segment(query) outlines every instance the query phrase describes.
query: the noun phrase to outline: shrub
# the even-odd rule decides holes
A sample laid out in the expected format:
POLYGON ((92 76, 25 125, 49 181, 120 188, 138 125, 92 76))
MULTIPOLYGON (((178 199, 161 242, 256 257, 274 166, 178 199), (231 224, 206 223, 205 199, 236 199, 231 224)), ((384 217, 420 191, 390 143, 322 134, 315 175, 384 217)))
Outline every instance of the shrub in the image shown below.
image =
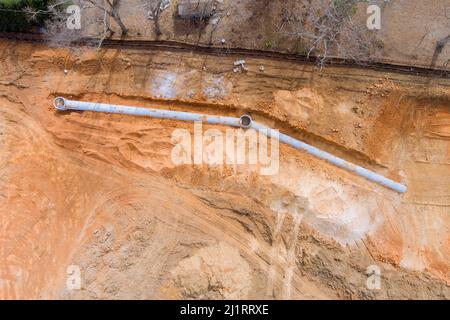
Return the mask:
POLYGON ((39 10, 46 11, 49 0, 0 0, 0 31, 7 32, 24 32, 28 31, 35 26, 40 26, 44 24, 45 19, 49 17, 49 14, 43 13, 38 13, 34 19, 29 19, 24 11, 26 8, 30 8, 34 10, 39 10))

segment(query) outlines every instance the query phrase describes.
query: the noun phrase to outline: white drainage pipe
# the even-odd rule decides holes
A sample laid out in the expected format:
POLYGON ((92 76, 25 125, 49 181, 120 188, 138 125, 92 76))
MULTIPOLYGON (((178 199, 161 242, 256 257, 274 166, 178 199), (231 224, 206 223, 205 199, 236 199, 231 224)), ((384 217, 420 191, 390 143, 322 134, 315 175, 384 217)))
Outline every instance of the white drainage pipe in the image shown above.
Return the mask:
MULTIPOLYGON (((89 111, 109 113, 134 115, 165 119, 171 119, 183 121, 200 121, 212 124, 219 124, 244 128, 252 128, 265 134, 271 136, 272 129, 253 121, 249 115, 244 115, 239 118, 222 116, 215 116, 195 113, 156 109, 106 104, 67 100, 61 97, 57 97, 54 102, 55 108, 59 110, 72 110, 89 111)), ((353 172, 374 182, 401 193, 408 191, 406 186, 387 178, 372 171, 351 163, 287 135, 279 132, 278 138, 280 142, 287 144, 297 149, 302 150, 346 170, 353 172)))

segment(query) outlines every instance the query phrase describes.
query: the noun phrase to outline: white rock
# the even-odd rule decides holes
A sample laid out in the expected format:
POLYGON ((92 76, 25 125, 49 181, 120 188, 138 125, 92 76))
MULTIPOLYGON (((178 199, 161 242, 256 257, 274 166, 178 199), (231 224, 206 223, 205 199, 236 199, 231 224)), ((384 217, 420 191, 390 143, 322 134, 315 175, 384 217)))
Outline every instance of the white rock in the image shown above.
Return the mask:
POLYGON ((234 65, 237 66, 242 66, 247 62, 244 60, 238 60, 234 62, 234 65))

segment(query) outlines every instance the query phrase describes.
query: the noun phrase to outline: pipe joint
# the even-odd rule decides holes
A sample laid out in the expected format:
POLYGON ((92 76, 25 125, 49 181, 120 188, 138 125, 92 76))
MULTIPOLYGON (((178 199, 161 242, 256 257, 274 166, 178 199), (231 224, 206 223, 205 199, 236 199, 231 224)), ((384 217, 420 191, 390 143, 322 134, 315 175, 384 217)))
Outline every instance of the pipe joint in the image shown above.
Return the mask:
POLYGON ((241 128, 246 129, 250 128, 252 125, 253 120, 252 119, 248 114, 244 114, 246 115, 242 115, 239 119, 239 123, 241 128))
POLYGON ((67 110, 66 106, 65 99, 61 97, 57 97, 56 99, 55 97, 54 103, 54 107, 59 110, 67 110))

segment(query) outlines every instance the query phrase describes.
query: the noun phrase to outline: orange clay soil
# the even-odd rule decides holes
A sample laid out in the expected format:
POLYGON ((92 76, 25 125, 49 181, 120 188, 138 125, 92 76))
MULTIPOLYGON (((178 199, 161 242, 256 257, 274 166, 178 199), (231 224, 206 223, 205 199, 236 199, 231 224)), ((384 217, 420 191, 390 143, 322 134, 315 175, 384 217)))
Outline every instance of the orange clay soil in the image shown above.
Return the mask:
MULTIPOLYGON (((196 55, 185 53, 104 50, 100 51, 74 51, 3 41, 0 45, 0 215, 0 298, 126 298, 151 299, 166 298, 249 299, 254 298, 313 299, 450 298, 450 81, 376 72, 362 69, 329 68, 319 71, 313 66, 266 60, 247 59, 248 73, 233 73, 233 62, 239 58, 196 55), (248 112, 257 120, 344 158, 408 185, 408 193, 401 195, 284 145, 280 145, 280 169, 277 175, 262 176, 254 166, 175 165, 171 159, 173 146, 172 133, 177 129, 194 130, 191 123, 85 112, 57 112, 51 104, 55 96, 90 101, 145 106, 236 116, 248 112), (374 264, 381 270, 381 289, 368 289, 366 270, 374 264), (81 290, 69 290, 67 270, 73 264, 81 270, 81 290)), ((225 127, 204 125, 204 129, 214 128, 224 131, 225 127)))

